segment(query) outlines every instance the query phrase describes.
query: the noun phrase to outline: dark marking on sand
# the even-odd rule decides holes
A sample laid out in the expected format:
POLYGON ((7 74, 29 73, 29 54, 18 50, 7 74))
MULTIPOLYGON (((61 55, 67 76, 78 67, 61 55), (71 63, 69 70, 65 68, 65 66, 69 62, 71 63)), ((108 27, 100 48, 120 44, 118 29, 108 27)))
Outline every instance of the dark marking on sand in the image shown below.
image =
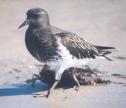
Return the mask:
POLYGON ((126 56, 112 56, 116 59, 121 60, 126 60, 126 56))
POLYGON ((126 79, 126 75, 116 74, 112 74, 112 76, 119 78, 126 79))

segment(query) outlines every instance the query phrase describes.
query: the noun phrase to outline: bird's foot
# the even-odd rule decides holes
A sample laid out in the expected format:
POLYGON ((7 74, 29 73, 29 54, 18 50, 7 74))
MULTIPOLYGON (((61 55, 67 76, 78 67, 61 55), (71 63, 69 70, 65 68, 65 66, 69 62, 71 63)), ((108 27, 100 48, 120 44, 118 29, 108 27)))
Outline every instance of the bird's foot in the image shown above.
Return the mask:
POLYGON ((80 86, 79 85, 75 85, 74 88, 76 91, 79 91, 80 86))
POLYGON ((96 85, 96 81, 94 80, 92 80, 90 81, 91 85, 95 86, 96 85))
POLYGON ((40 92, 32 94, 34 98, 41 97, 47 97, 48 99, 49 94, 48 96, 48 92, 40 92))

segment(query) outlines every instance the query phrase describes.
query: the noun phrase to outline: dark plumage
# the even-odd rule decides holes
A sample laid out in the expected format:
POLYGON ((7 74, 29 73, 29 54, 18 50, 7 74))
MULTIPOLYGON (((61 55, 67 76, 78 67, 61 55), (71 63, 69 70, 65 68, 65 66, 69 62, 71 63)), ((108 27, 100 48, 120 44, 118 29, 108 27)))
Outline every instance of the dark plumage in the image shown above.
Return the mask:
POLYGON ((57 46, 56 41, 55 37, 50 33, 52 32, 45 30, 43 31, 41 28, 37 29, 28 28, 27 32, 26 33, 25 41, 27 48, 29 51, 33 56, 34 57, 38 60, 42 62, 46 62, 52 60, 56 58, 56 56, 59 57, 61 56, 57 53, 58 47, 57 49, 58 45, 57 46))
POLYGON ((100 46, 96 46, 92 44, 87 43, 85 40, 73 33, 68 33, 70 32, 66 33, 62 32, 63 33, 58 33, 56 34, 62 38, 61 41, 62 44, 67 47, 70 52, 73 56, 74 57, 78 58, 79 59, 87 58, 91 58, 95 59, 97 55, 98 56, 102 56, 109 60, 112 60, 108 58, 104 55, 110 54, 112 52, 107 49, 116 49, 113 47, 108 47, 100 46))
MULTIPOLYGON (((112 60, 108 58, 106 56, 106 55, 111 53, 112 52, 108 49, 115 49, 112 47, 110 47, 96 46, 92 44, 87 43, 85 40, 73 33, 62 30, 53 26, 51 26, 47 12, 43 9, 39 8, 34 8, 27 11, 27 18, 24 23, 20 26, 18 27, 20 28, 26 25, 29 25, 25 35, 25 40, 26 46, 31 55, 41 62, 43 62, 46 64, 43 70, 53 70, 55 74, 55 81, 51 88, 49 90, 46 96, 50 96, 49 95, 53 90, 57 84, 58 84, 61 79, 62 75, 65 70, 69 68, 74 67, 80 68, 81 67, 87 63, 87 58, 90 59, 95 59, 97 55, 98 56, 101 56, 105 58, 109 60, 112 60)), ((76 88, 79 89, 79 83, 75 75, 75 72, 73 72, 72 76, 76 83, 76 88)))

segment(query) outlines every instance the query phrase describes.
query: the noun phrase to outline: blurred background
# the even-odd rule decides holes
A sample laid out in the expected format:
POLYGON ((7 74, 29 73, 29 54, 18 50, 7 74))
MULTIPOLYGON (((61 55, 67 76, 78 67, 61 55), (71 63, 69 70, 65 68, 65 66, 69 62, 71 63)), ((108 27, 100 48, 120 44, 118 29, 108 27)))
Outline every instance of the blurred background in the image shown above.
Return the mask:
MULTIPOLYGON (((25 40, 24 42, 26 27, 23 28, 18 30, 18 26, 25 20, 27 10, 31 8, 39 7, 44 9, 48 12, 50 19, 51 24, 65 30, 73 32, 77 34, 83 38, 88 42, 98 45, 116 47, 116 51, 109 57, 113 59, 112 63, 106 60, 96 60, 90 64, 93 67, 103 71, 108 72, 111 74, 116 74, 126 76, 126 0, 0 0, 0 89, 0 95, 4 96, 15 95, 19 94, 22 95, 29 93, 27 88, 22 90, 19 87, 19 90, 15 89, 3 89, 3 87, 12 86, 16 84, 20 84, 25 81, 29 78, 31 78, 34 73, 38 73, 40 69, 36 68, 36 64, 42 64, 32 57, 25 47, 25 40)), ((126 81, 124 76, 124 79, 118 79, 119 83, 121 80, 125 85, 123 86, 118 85, 114 86, 110 86, 105 89, 92 88, 95 90, 93 91, 85 92, 78 92, 80 94, 70 99, 74 101, 69 101, 62 105, 68 105, 70 103, 76 106, 81 102, 80 99, 84 99, 81 105, 85 104, 84 105, 89 108, 92 107, 92 108, 96 105, 97 108, 125 108, 125 100, 126 98, 125 93, 126 81), (97 96, 99 100, 96 99, 97 96), (93 104, 88 104, 90 102, 93 104), (99 96, 99 92, 101 93, 99 96), (78 104, 75 103, 78 102, 78 104)), ((37 105, 37 108, 41 107, 40 103, 32 100, 34 98, 28 97, 22 97, 18 98, 14 97, 9 98, 3 97, 5 98, 0 98, 1 102, 0 104, 1 108, 14 108, 23 106, 23 108, 27 107, 28 108, 32 108, 37 105), (32 104, 28 104, 32 102, 32 104), (9 102, 9 104, 5 104, 9 102)), ((41 103, 47 107, 49 101, 43 101, 47 103, 41 103)), ((68 93, 67 95, 72 94, 76 94, 73 92, 68 93)), ((53 100, 52 103, 56 103, 53 100)))
MULTIPOLYGON (((87 41, 93 44, 107 46, 111 46, 116 47, 117 50, 111 56, 114 60, 113 62, 109 62, 105 60, 101 60, 92 64, 102 69, 111 73, 120 73, 125 74, 126 66, 126 61, 125 63, 126 55, 126 49, 125 51, 126 43, 126 5, 125 7, 126 1, 124 0, 31 0, 20 0, 22 1, 16 0, 11 1, 9 0, 3 0, 5 1, 0 1, 0 19, 1 17, 0 26, 0 66, 1 70, 0 71, 1 77, 6 79, 7 78, 10 79, 10 77, 8 78, 8 72, 13 73, 15 70, 15 72, 20 71, 23 75, 27 73, 30 77, 29 73, 36 72, 34 68, 34 64, 39 63, 39 62, 30 55, 25 46, 24 37, 25 39, 25 32, 27 28, 27 27, 21 28, 23 29, 18 29, 18 27, 25 19, 27 10, 31 8, 38 7, 45 9, 48 13, 50 17, 50 20, 51 24, 65 30, 73 32, 84 38, 87 41), (121 60, 116 60, 119 59, 121 60)), ((18 79, 19 77, 23 78, 19 73, 18 79)))

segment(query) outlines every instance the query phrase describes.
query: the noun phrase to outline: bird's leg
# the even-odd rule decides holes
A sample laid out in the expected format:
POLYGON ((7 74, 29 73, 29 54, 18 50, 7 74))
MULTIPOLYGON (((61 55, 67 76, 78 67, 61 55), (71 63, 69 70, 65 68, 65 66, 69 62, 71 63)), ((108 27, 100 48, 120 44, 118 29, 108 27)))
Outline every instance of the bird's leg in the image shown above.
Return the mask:
POLYGON ((48 65, 46 64, 45 64, 40 73, 40 75, 45 71, 49 70, 48 69, 48 65))
POLYGON ((76 70, 75 67, 72 73, 73 78, 76 84, 75 86, 75 90, 78 91, 80 86, 80 84, 75 74, 76 70))
POLYGON ((46 96, 48 98, 50 96, 54 89, 57 85, 59 82, 59 80, 56 80, 52 86, 49 90, 46 96))
MULTIPOLYGON (((48 93, 46 92, 41 92, 43 93, 37 92, 39 93, 34 93, 33 96, 36 97, 42 97, 47 96, 48 93)), ((49 68, 47 64, 45 64, 43 68, 40 72, 39 80, 40 78, 41 80, 41 77, 45 71, 47 71, 49 68)))
POLYGON ((49 90, 46 97, 49 97, 50 95, 53 91, 56 86, 57 86, 61 79, 62 75, 63 71, 64 72, 62 68, 60 70, 56 72, 55 77, 55 81, 51 88, 49 90))
POLYGON ((57 72, 56 71, 55 77, 55 81, 51 88, 47 91, 49 92, 44 92, 40 94, 41 93, 34 94, 34 97, 39 97, 37 96, 41 97, 45 97, 44 96, 48 98, 51 94, 56 86, 57 86, 61 79, 63 71, 61 70, 57 72))

